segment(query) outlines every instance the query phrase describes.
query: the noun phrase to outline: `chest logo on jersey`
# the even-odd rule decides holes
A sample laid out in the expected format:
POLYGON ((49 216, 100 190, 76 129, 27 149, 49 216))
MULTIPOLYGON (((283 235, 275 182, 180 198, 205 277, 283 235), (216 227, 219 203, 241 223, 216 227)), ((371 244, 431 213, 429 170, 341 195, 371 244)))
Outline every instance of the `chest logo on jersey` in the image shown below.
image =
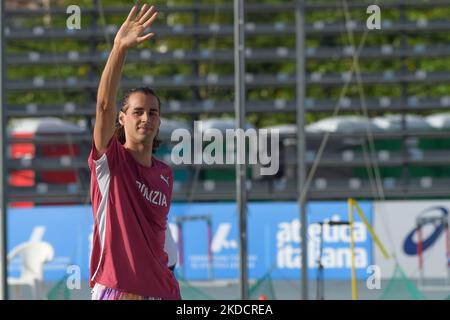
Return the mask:
POLYGON ((140 182, 136 180, 136 183, 140 192, 142 193, 143 197, 151 203, 157 205, 164 207, 167 207, 167 202, 166 195, 160 191, 154 190, 149 190, 149 189, 145 184, 140 182))
POLYGON ((169 188, 169 177, 164 177, 161 173, 160 177, 167 185, 169 188))

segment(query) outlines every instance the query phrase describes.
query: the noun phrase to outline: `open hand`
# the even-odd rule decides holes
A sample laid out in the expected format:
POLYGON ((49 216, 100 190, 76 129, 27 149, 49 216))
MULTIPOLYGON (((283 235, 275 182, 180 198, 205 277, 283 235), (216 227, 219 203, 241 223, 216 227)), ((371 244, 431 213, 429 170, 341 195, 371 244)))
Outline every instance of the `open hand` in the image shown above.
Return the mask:
POLYGON ((153 37, 155 33, 144 34, 144 31, 151 26, 153 22, 156 18, 158 13, 154 8, 154 6, 149 6, 145 3, 141 8, 140 12, 136 14, 138 9, 136 5, 132 7, 132 8, 126 20, 122 25, 115 37, 114 43, 125 48, 131 48, 136 46, 153 37))

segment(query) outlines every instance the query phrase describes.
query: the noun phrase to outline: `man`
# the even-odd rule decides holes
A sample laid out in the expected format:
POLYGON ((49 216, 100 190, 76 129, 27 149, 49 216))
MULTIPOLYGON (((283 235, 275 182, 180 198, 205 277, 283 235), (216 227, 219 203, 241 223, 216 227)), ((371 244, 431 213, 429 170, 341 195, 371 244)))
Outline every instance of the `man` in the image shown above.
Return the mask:
POLYGON ((113 47, 101 77, 97 97, 96 118, 92 150, 88 160, 91 171, 91 194, 95 225, 90 269, 91 273, 90 284, 93 289, 92 299, 109 300, 150 299, 181 299, 178 283, 168 266, 168 259, 164 249, 167 218, 170 207, 173 184, 173 176, 170 167, 152 156, 159 142, 157 136, 160 124, 160 101, 153 90, 143 87, 130 90, 124 96, 119 114, 116 110, 116 99, 123 66, 128 50, 152 38, 154 33, 144 33, 152 24, 158 15, 155 9, 144 4, 138 13, 137 6, 133 6, 126 20, 122 25, 115 38, 113 47))

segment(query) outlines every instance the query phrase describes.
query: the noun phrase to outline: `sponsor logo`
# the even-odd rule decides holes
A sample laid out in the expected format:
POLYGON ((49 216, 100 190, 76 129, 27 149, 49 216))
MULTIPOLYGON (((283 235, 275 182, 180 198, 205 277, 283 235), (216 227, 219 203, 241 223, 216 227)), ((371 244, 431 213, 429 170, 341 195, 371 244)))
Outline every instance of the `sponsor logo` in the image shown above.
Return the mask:
POLYGON ((229 239, 229 235, 231 230, 231 224, 229 223, 223 223, 221 224, 220 224, 216 232, 212 241, 211 248, 213 253, 218 253, 224 249, 236 249, 237 247, 237 241, 232 239, 229 239))
MULTIPOLYGON (((325 268, 351 268, 350 232, 349 227, 345 225, 333 226, 323 225, 323 250, 321 258, 321 262, 325 268)), ((300 229, 301 223, 297 218, 289 222, 283 222, 278 225, 277 238, 277 267, 291 269, 301 268, 300 229)), ((367 230, 365 226, 362 222, 354 222, 354 239, 356 244, 355 251, 355 262, 356 268, 365 268, 368 266, 369 256, 367 249, 360 246, 367 242, 367 230)), ((316 268, 320 245, 320 226, 313 223, 308 226, 308 258, 307 260, 309 268, 316 268)), ((339 222, 340 218, 339 215, 332 215, 331 221, 339 222)))
MULTIPOLYGON (((422 224, 422 229, 425 227, 430 227, 435 228, 428 237, 422 240, 422 251, 426 251, 428 249, 436 242, 443 232, 445 227, 442 223, 437 224, 433 221, 429 221, 422 224)), ((408 255, 417 255, 418 251, 418 244, 415 238, 418 228, 416 227, 410 232, 408 234, 403 244, 403 251, 408 255)), ((448 219, 449 212, 447 208, 438 206, 439 207, 433 207, 422 211, 419 216, 434 213, 444 217, 448 219)))
POLYGON ((161 173, 160 177, 167 185, 169 188, 169 177, 164 177, 161 173))

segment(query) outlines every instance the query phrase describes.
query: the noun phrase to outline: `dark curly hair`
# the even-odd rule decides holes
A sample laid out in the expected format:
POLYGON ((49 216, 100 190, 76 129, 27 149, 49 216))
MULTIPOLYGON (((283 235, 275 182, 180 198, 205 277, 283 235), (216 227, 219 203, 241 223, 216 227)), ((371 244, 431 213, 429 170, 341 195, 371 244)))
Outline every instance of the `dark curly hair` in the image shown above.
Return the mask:
MULTIPOLYGON (((125 113, 128 108, 128 101, 131 94, 138 92, 142 93, 146 95, 153 96, 157 99, 160 113, 161 115, 161 103, 160 99, 156 94, 152 88, 146 87, 140 87, 134 88, 126 91, 121 101, 121 107, 120 111, 125 113)), ((119 119, 120 112, 117 113, 115 128, 115 134, 121 144, 125 144, 126 140, 125 132, 123 125, 120 124, 119 119)), ((152 150, 154 152, 156 152, 162 141, 159 138, 159 128, 158 132, 153 141, 152 150)))

